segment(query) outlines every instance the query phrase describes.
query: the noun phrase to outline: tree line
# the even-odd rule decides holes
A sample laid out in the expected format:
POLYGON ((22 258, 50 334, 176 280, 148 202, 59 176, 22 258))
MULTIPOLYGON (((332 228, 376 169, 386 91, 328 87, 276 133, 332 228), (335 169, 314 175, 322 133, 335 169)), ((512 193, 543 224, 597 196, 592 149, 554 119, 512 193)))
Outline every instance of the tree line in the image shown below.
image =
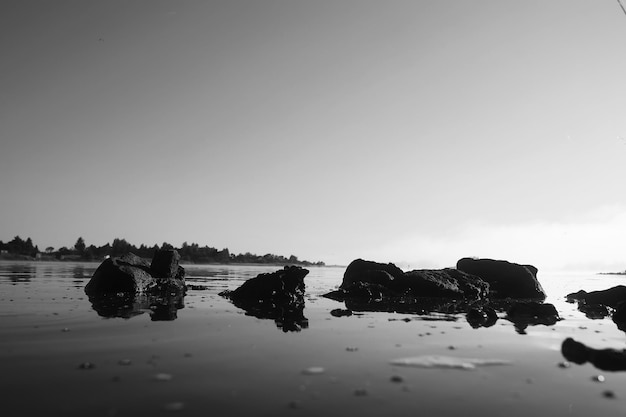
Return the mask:
POLYGON ((151 259, 156 250, 163 249, 176 249, 181 256, 182 262, 203 264, 251 263, 266 264, 316 266, 325 266, 324 262, 311 262, 304 260, 300 260, 294 255, 287 257, 272 254, 258 255, 247 252, 243 254, 231 254, 227 247, 221 250, 207 246, 201 246, 196 243, 189 244, 185 241, 179 249, 166 242, 161 245, 146 246, 142 244, 138 247, 123 239, 115 238, 112 243, 108 243, 102 246, 87 245, 82 237, 78 238, 75 244, 71 247, 64 246, 60 248, 47 247, 42 253, 29 236, 26 240, 16 236, 10 241, 5 243, 0 240, 0 256, 11 258, 29 258, 47 260, 65 260, 100 261, 107 257, 121 256, 126 253, 131 252, 143 258, 151 259))

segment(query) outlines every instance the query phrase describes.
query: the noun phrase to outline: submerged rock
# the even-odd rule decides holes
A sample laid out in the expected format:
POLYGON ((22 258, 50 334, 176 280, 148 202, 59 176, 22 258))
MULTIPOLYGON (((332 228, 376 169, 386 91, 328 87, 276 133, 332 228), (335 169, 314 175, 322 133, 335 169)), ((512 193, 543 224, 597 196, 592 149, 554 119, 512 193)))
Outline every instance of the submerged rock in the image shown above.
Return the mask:
POLYGON ((490 293, 490 297, 497 298, 534 299, 544 300, 546 296, 545 292, 536 277, 538 271, 537 268, 531 265, 522 265, 502 260, 463 258, 457 262, 456 268, 466 273, 477 276, 489 283, 490 293))
POLYGON ((597 349, 591 348, 571 338, 566 338, 562 344, 561 351, 565 359, 571 362, 581 365, 589 362, 599 369, 609 371, 622 371, 626 370, 626 351, 614 349, 597 349))
POLYGON ((273 319, 278 327, 285 331, 298 331, 308 327, 308 321, 303 313, 305 304, 304 297, 305 287, 304 278, 310 271, 297 266, 285 266, 284 269, 271 273, 260 274, 256 277, 246 281, 238 288, 232 291, 225 291, 218 294, 231 300, 234 305, 246 311, 246 314, 263 319, 273 319))

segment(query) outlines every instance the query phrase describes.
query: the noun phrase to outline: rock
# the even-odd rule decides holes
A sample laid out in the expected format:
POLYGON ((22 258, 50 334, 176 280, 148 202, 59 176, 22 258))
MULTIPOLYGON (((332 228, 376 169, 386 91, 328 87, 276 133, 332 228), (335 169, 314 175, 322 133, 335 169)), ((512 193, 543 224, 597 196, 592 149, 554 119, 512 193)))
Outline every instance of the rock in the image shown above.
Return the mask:
POLYGON ((626 332, 626 301, 624 302, 620 302, 616 307, 612 315, 612 319, 619 329, 626 332))
POLYGON ((392 263, 384 264, 371 261, 367 261, 362 259, 356 259, 349 264, 344 273, 343 280, 340 288, 345 288, 357 282, 385 285, 387 285, 395 279, 400 278, 404 275, 403 271, 392 263))
POLYGON ((561 351, 565 359, 571 362, 581 365, 589 362, 599 369, 609 371, 622 371, 626 370, 626 351, 613 349, 595 349, 588 347, 582 343, 578 342, 571 338, 566 338, 562 344, 561 351))
POLYGON ((467 310, 466 318, 471 327, 476 329, 482 327, 491 327, 497 322, 498 318, 496 311, 490 307, 474 307, 467 310))
POLYGON ((180 257, 179 253, 175 250, 157 250, 154 255, 150 267, 150 272, 154 277, 163 278, 179 277, 181 273, 184 274, 184 269, 179 265, 180 257))
POLYGON ((127 293, 151 293, 166 292, 183 293, 186 289, 184 279, 184 269, 178 265, 179 254, 175 251, 156 251, 153 260, 160 269, 155 272, 148 261, 133 254, 129 253, 117 258, 108 258, 97 268, 85 289, 86 295, 98 295, 122 292, 127 293), (170 259, 167 275, 162 266, 166 257, 170 259))
POLYGON ((611 307, 616 307, 621 302, 626 301, 626 286, 620 285, 604 290, 588 292, 581 290, 575 293, 571 293, 566 296, 568 301, 576 301, 583 302, 589 305, 597 305, 599 304, 611 307))
POLYGON ((525 328, 529 325, 535 325, 539 324, 546 325, 554 325, 560 318, 554 304, 533 302, 525 302, 523 303, 515 303, 507 310, 507 318, 517 326, 525 328))
POLYGON ((433 297, 456 298, 476 300, 484 299, 489 293, 489 285, 481 279, 477 277, 455 269, 448 268, 440 270, 414 270, 405 273, 403 277, 393 282, 395 289, 416 297, 433 297))
POLYGON ((271 273, 260 274, 256 277, 246 281, 238 288, 232 291, 225 291, 219 294, 234 301, 240 300, 269 301, 282 303, 283 302, 290 302, 303 297, 305 289, 304 278, 309 272, 308 270, 297 266, 285 266, 284 269, 271 273))
POLYGON ((334 309, 330 311, 330 314, 335 317, 348 317, 353 315, 353 313, 351 310, 345 309, 334 309))
POLYGON ((345 271, 343 280, 339 290, 326 294, 327 297, 342 301, 348 298, 353 298, 376 300, 404 297, 414 298, 416 297, 470 299, 474 300, 486 297, 489 291, 489 285, 479 278, 454 269, 430 270, 414 270, 405 273, 392 263, 385 264, 357 259, 351 263, 345 271))
POLYGON ((308 327, 308 321, 303 313, 305 304, 304 297, 305 288, 304 279, 309 271, 297 266, 285 266, 284 269, 271 273, 261 274, 244 282, 240 287, 232 291, 225 291, 218 294, 231 300, 234 305, 245 310, 246 314, 263 319, 273 319, 278 327, 285 331, 298 331, 308 327))
POLYGON ((532 299, 544 300, 546 296, 545 292, 536 277, 538 269, 531 265, 522 265, 500 260, 484 259, 462 258, 457 263, 456 268, 466 273, 477 276, 489 283, 490 297, 497 298, 532 299))

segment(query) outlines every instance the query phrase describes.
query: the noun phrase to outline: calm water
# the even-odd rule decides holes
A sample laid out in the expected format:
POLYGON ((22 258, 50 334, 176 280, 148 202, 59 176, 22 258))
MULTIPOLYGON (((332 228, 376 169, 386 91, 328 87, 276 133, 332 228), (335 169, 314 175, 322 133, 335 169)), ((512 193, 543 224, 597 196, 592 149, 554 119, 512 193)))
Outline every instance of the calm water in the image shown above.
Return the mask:
POLYGON ((590 320, 562 299, 568 291, 605 289, 626 281, 625 277, 575 274, 538 276, 563 319, 553 326, 532 326, 520 335, 502 313, 494 327, 473 329, 462 315, 431 314, 426 316, 366 312, 347 317, 333 317, 330 312, 345 305, 320 296, 340 285, 343 268, 311 268, 308 276, 305 314, 309 324, 299 332, 284 332, 274 320, 254 318, 216 294, 237 287, 248 278, 279 268, 258 266, 187 266, 187 283, 192 286, 182 303, 163 313, 160 306, 145 300, 132 300, 123 310, 95 308, 82 290, 98 264, 83 263, 0 262, 0 364, 2 368, 0 413, 4 416, 153 416, 164 415, 223 416, 410 415, 449 416, 479 413, 486 415, 571 415, 626 416, 626 373, 600 371, 589 364, 560 369, 562 340, 570 336, 595 348, 626 348, 626 337, 610 319, 590 320), (508 361, 508 365, 481 367, 471 370, 393 366, 391 360, 422 355, 435 355, 508 361), (120 310, 126 318, 107 317, 120 310), (603 383, 594 381, 599 374, 605 378, 603 383), (609 390, 615 398, 604 397, 609 390))

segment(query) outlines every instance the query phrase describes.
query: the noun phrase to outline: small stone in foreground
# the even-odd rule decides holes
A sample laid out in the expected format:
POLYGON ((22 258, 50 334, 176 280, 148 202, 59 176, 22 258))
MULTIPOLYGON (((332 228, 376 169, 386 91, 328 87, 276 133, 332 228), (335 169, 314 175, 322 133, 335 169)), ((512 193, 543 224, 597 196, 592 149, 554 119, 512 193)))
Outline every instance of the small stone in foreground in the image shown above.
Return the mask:
POLYGON ((95 368, 95 364, 90 362, 82 362, 78 367, 79 369, 84 370, 93 369, 95 368))
POLYGON ((610 390, 605 390, 603 393, 603 397, 612 399, 616 398, 616 396, 614 392, 610 390))
POLYGON ((184 409, 185 405, 183 402, 170 402, 172 403, 167 403, 164 407, 165 410, 170 411, 180 411, 184 409))
POLYGON ((317 367, 313 366, 315 367, 310 367, 303 370, 302 373, 306 375, 312 375, 323 374, 325 371, 326 370, 322 367, 317 367))

